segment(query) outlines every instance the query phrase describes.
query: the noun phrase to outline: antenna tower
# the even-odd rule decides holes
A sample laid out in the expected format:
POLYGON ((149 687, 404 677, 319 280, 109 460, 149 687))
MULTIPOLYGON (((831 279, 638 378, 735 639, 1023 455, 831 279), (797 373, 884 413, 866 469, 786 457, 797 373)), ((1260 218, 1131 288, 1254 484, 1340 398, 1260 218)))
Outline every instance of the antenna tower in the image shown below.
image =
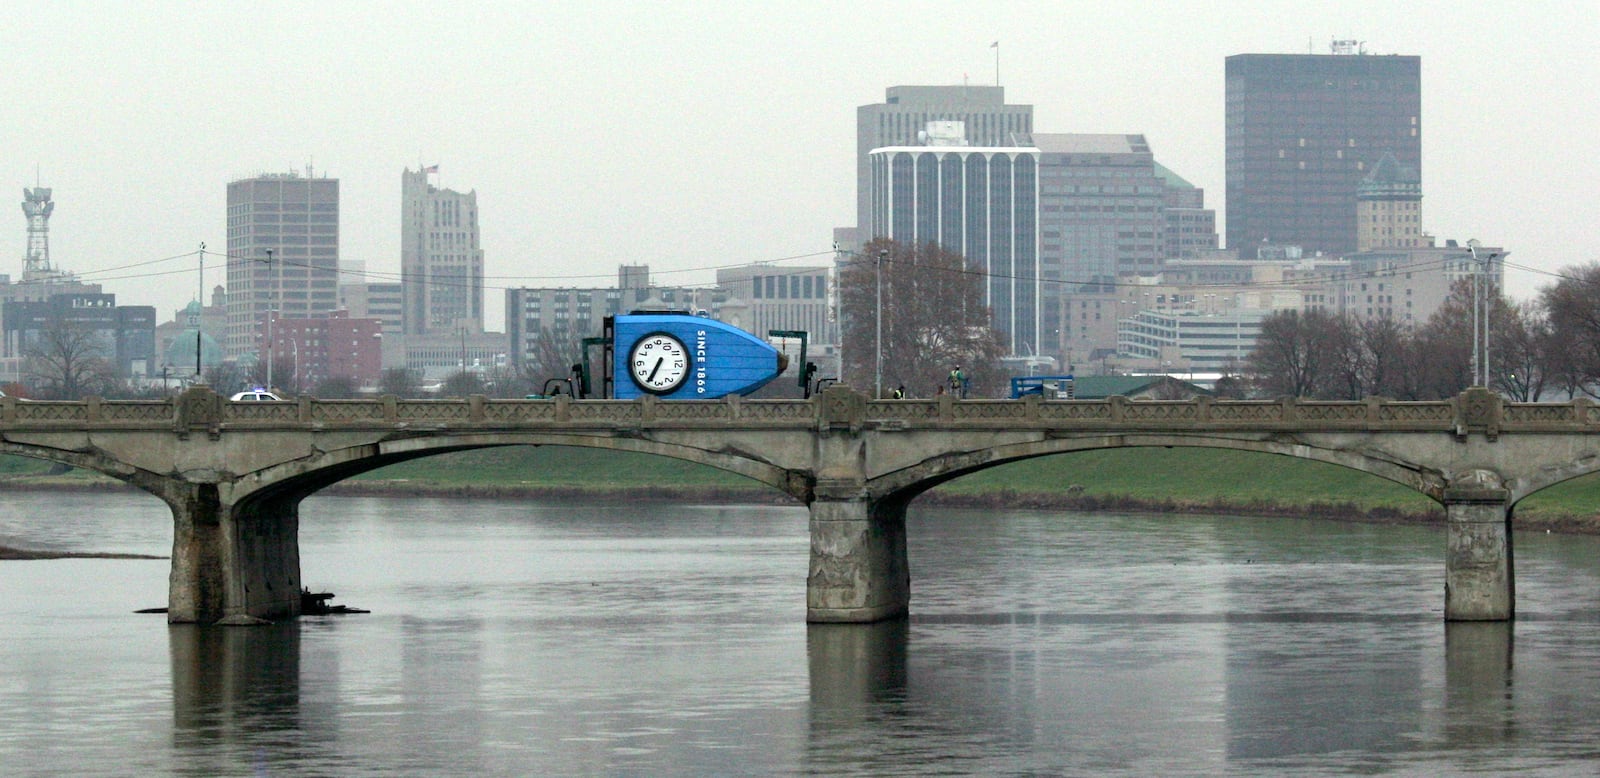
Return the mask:
POLYGON ((54 207, 51 197, 52 189, 37 186, 33 188, 24 188, 24 200, 21 205, 27 220, 28 241, 22 277, 23 282, 55 278, 56 274, 49 258, 48 221, 54 207))

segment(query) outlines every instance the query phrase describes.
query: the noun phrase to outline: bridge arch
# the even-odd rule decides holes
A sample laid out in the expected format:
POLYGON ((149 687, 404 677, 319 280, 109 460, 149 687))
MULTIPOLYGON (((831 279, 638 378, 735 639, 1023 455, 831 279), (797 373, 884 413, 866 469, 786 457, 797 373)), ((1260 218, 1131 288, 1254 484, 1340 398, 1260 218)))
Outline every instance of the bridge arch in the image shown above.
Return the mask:
POLYGON ((278 499, 291 494, 298 500, 328 486, 364 472, 405 461, 458 451, 511 446, 563 446, 651 454, 708 466, 746 477, 804 502, 809 494, 809 481, 804 477, 778 466, 735 452, 711 450, 639 437, 530 432, 487 432, 483 433, 411 436, 356 444, 317 452, 313 457, 283 462, 243 476, 238 484, 242 501, 254 499, 278 499))
POLYGON ((1548 489, 1573 480, 1593 475, 1600 474, 1600 457, 1575 461, 1566 467, 1558 470, 1552 469, 1543 469, 1530 474, 1521 480, 1511 492, 1509 505, 1514 506, 1528 497, 1548 489))
POLYGON ((1331 464, 1370 474, 1401 485, 1441 503, 1445 484, 1442 474, 1382 458, 1309 445, 1304 442, 1203 434, 1125 434, 1109 436, 1063 437, 1001 445, 985 449, 940 455, 872 479, 869 488, 873 495, 905 503, 923 492, 956 478, 1009 463, 1056 454, 1108 450, 1121 448, 1184 447, 1224 449, 1278 455, 1331 464))
POLYGON ((77 450, 34 444, 19 443, 14 441, 0 441, 0 454, 13 455, 55 463, 99 473, 123 482, 172 505, 175 499, 182 499, 171 487, 171 480, 159 474, 142 469, 97 449, 77 450))

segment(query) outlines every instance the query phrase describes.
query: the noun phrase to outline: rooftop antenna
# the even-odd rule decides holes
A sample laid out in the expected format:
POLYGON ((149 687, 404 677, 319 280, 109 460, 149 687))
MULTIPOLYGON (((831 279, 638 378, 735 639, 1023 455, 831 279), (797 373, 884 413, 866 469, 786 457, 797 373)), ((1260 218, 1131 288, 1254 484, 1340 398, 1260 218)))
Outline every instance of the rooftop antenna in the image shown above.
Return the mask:
MULTIPOLYGON (((27 249, 24 257, 23 282, 49 280, 55 276, 49 255, 48 222, 54 207, 51 188, 37 187, 24 189, 24 199, 21 206, 27 220, 27 249)), ((36 167, 36 184, 39 175, 36 167)))

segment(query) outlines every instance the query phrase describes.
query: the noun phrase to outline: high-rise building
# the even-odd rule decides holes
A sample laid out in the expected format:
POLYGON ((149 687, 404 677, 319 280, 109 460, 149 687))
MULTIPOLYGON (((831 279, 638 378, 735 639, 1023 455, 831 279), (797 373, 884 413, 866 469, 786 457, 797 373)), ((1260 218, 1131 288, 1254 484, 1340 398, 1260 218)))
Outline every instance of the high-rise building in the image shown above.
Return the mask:
POLYGON ((1070 298, 1080 295, 1092 297, 1109 292, 1121 277, 1159 273, 1166 260, 1216 247, 1215 211, 1204 207, 1204 193, 1155 161, 1145 136, 1137 134, 1033 134, 1033 143, 1040 151, 1040 254, 1042 285, 1041 325, 1044 341, 1040 353, 1067 356, 1068 349, 1083 353, 1082 333, 1087 330, 1084 319, 1069 320, 1070 313, 1089 314, 1086 306, 1072 305, 1070 298))
POLYGON ((432 186, 427 177, 438 172, 435 165, 418 171, 404 170, 402 177, 402 279, 404 302, 402 320, 406 335, 441 335, 466 330, 470 335, 483 333, 484 256, 480 246, 479 224, 475 190, 464 193, 432 186))
POLYGON ((1218 235, 1216 229, 1216 210, 1204 206, 1204 189, 1197 187, 1157 162, 1155 166, 1155 176, 1163 180, 1165 187, 1163 204, 1166 227, 1165 261, 1194 258, 1215 251, 1218 247, 1218 235))
POLYGON ((1357 187, 1386 151, 1421 176, 1420 108, 1420 60, 1417 56, 1367 55, 1351 41, 1336 41, 1331 54, 1240 54, 1226 58, 1226 230, 1228 247, 1248 253, 1250 245, 1262 243, 1300 245, 1307 253, 1344 254, 1357 246, 1357 187))
POLYGON ((985 273, 985 301, 991 310, 994 328, 1004 334, 1009 354, 1034 355, 1040 351, 1039 149, 1025 146, 967 146, 960 121, 930 122, 925 138, 928 145, 886 147, 872 150, 871 235, 891 238, 907 247, 932 242, 964 256, 970 266, 985 273))
POLYGON ((1113 284, 1119 275, 1157 273, 1165 253, 1164 182, 1158 177, 1150 148, 1143 135, 1101 134, 1038 134, 1032 136, 1033 144, 1040 150, 1041 256, 1046 281, 1058 281, 1069 290, 1113 284))
POLYGON ((1032 131, 1033 105, 1005 105, 1003 86, 946 86, 895 86, 887 88, 885 103, 859 106, 857 110, 858 228, 857 235, 862 244, 877 236, 871 232, 871 209, 872 173, 868 158, 872 150, 885 147, 921 145, 920 135, 931 121, 958 121, 964 124, 967 141, 973 146, 998 147, 1025 145, 1024 139, 1032 131))
POLYGON ((339 261, 339 179, 313 177, 309 168, 305 177, 296 173, 268 174, 232 182, 227 187, 228 255, 226 277, 228 309, 224 352, 229 359, 256 353, 258 332, 265 324, 269 310, 285 318, 300 319, 326 315, 338 307, 339 261))
POLYGON ((1400 164, 1392 153, 1386 152, 1359 185, 1357 196, 1357 251, 1363 252, 1381 249, 1421 247, 1431 245, 1432 239, 1423 232, 1421 225, 1421 204, 1422 196, 1419 178, 1415 170, 1400 164))

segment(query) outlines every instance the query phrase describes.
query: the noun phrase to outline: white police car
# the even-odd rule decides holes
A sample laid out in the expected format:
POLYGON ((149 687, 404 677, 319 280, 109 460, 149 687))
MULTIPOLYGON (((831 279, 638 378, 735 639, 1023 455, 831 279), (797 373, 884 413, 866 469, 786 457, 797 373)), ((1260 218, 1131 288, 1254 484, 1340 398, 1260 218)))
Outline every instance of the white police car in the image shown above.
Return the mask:
POLYGON ((230 401, 280 401, 282 398, 271 392, 260 389, 252 389, 254 390, 243 391, 235 394, 230 397, 230 401))

